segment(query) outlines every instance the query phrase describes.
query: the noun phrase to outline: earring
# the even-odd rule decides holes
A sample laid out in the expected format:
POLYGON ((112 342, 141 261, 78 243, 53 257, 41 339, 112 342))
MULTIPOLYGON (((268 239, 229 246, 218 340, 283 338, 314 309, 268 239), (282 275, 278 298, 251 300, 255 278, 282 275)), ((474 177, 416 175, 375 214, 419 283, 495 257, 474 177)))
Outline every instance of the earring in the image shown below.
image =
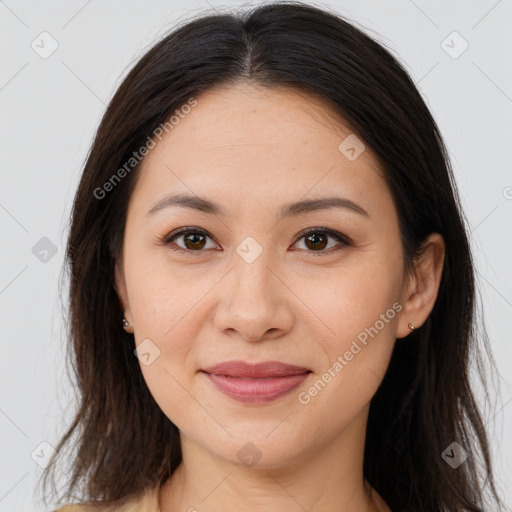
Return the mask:
POLYGON ((415 325, 414 327, 410 322, 408 325, 409 329, 414 330, 416 329, 415 325))
POLYGON ((122 323, 123 327, 126 327, 130 325, 130 324, 126 319, 124 315, 123 316, 122 323))

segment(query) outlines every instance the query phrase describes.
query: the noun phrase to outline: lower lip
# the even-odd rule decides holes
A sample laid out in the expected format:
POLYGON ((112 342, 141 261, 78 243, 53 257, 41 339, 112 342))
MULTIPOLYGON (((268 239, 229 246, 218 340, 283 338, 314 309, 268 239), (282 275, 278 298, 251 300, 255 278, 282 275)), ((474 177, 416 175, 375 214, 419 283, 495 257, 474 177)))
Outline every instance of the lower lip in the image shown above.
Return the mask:
POLYGON ((273 378, 238 378, 211 374, 203 372, 218 389, 226 395, 236 400, 243 402, 266 402, 274 400, 284 395, 300 385, 308 376, 310 372, 290 376, 273 378))

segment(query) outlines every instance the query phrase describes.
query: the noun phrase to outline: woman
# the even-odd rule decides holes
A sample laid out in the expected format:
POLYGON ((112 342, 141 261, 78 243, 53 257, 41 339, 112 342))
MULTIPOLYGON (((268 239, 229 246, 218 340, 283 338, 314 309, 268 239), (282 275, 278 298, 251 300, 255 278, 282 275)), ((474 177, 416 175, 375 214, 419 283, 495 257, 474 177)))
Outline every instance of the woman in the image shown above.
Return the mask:
POLYGON ((486 431, 469 382, 469 360, 476 352, 474 268, 446 149, 432 116, 410 78, 388 51, 336 14, 300 3, 262 5, 242 15, 207 15, 178 27, 143 56, 119 87, 104 116, 90 152, 75 199, 67 251, 70 274, 71 347, 81 399, 79 410, 57 449, 78 443, 65 500, 82 488, 81 505, 65 507, 60 511, 303 511, 481 511, 502 506, 494 485, 486 431))

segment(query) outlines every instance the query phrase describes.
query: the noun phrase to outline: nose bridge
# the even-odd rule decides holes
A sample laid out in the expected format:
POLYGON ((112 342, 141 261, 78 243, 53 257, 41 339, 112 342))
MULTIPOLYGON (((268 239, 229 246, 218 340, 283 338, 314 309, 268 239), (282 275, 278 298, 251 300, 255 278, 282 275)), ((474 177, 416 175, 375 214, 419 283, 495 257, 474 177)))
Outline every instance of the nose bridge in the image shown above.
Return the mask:
POLYGON ((239 254, 233 253, 234 262, 230 274, 223 287, 219 305, 216 315, 217 328, 221 330, 233 329, 239 332, 245 339, 258 340, 268 331, 278 332, 287 331, 291 328, 293 316, 287 307, 282 282, 272 273, 272 252, 261 247, 259 255, 254 253, 255 246, 251 247, 250 242, 248 247, 241 243, 236 252, 243 251, 239 254))
POLYGON ((234 274, 234 283, 233 292, 236 296, 238 304, 246 303, 249 305, 252 303, 258 307, 262 307, 261 300, 264 304, 268 304, 272 299, 272 285, 271 281, 275 278, 269 268, 270 264, 270 251, 261 249, 259 255, 253 252, 257 249, 249 245, 249 253, 241 252, 247 249, 247 245, 240 244, 238 248, 235 262, 233 270, 234 274))

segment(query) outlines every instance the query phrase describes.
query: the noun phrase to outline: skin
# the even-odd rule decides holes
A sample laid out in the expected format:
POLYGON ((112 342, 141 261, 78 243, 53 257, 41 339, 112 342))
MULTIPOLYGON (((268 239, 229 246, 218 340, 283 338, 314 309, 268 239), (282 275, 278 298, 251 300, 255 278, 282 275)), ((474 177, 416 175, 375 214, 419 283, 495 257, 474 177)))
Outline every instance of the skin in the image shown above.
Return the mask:
POLYGON ((363 453, 369 404, 384 375, 396 340, 410 334, 409 322, 419 328, 431 312, 437 295, 444 257, 444 239, 434 232, 426 241, 424 255, 411 276, 405 276, 396 207, 375 157, 368 147, 352 162, 337 147, 352 131, 319 99, 284 88, 267 89, 247 84, 211 89, 196 98, 199 103, 146 156, 128 208, 123 255, 116 267, 116 287, 137 345, 148 338, 161 352, 148 366, 139 362, 147 386, 164 413, 180 429, 183 463, 162 487, 159 500, 161 512, 193 511, 290 512, 390 511, 382 499, 363 479, 363 453), (220 393, 199 370, 215 363, 236 359, 252 362, 275 360, 308 368, 313 371, 298 388, 272 402, 245 405, 220 393), (403 307, 306 405, 298 401, 298 394, 308 390, 366 328, 371 326, 397 302, 403 307), (332 208, 278 220, 279 209, 286 203, 335 195, 352 200, 367 211, 368 217, 348 209, 332 208), (146 215, 158 200, 169 194, 180 192, 205 197, 227 210, 226 217, 174 206, 146 215), (202 245, 181 236, 174 240, 174 247, 189 248, 187 255, 157 242, 179 228, 190 227, 206 230, 209 236, 202 245), (353 245, 345 245, 330 237, 307 245, 302 229, 325 227, 350 237, 353 245), (249 235, 262 247, 262 253, 250 264, 237 253, 236 248, 249 235), (236 455, 248 442, 255 446, 261 458, 250 468, 236 455))

